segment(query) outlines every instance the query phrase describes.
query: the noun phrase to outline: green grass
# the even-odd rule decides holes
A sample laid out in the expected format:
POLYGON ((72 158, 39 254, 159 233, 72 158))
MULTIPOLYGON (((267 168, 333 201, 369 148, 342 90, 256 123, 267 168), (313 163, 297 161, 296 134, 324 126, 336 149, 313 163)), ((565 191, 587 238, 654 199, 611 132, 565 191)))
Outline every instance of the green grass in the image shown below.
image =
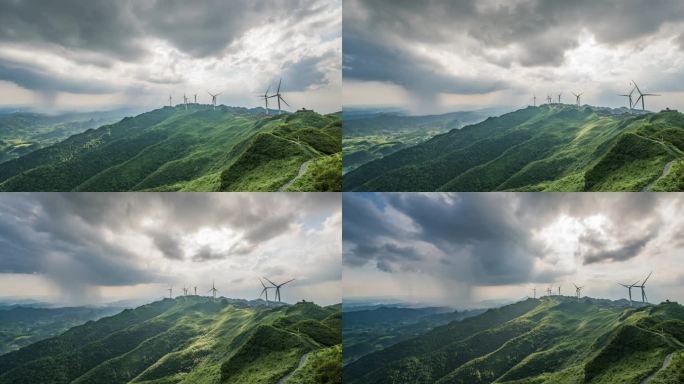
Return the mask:
POLYGON ((283 384, 342 384, 342 345, 338 345, 310 353, 307 358, 304 365, 296 370, 283 384))
MULTIPOLYGON (((381 157, 373 154, 370 149, 379 144, 373 140, 347 139, 344 154, 350 156, 352 162, 369 162, 343 175, 344 190, 351 191, 619 191, 639 191, 647 187, 651 190, 668 191, 682 190, 682 160, 684 156, 684 114, 671 112, 638 114, 619 113, 600 108, 584 107, 580 110, 567 104, 526 108, 437 136, 423 142, 381 157), (675 159, 673 167, 667 175, 661 176, 666 164, 675 159)), ((349 168, 345 158, 345 172, 349 168)))
MULTIPOLYGON (((341 153, 341 123, 337 115, 320 115, 311 111, 271 116, 266 116, 247 109, 222 106, 214 111, 210 106, 192 105, 188 109, 167 107, 74 135, 62 141, 13 160, 0 164, 0 190, 9 191, 275 191, 296 175, 300 165, 308 160, 322 159, 341 153)), ((330 183, 319 182, 307 184, 315 192, 317 187, 328 188, 330 183)))
POLYGON ((639 383, 651 374, 665 382, 675 382, 681 374, 684 332, 684 308, 676 302, 630 309, 625 303, 585 298, 580 302, 570 297, 553 297, 521 302, 431 330, 421 335, 370 354, 344 367, 345 382, 356 383, 520 383, 639 383), (672 363, 665 369, 661 370, 665 357, 672 353, 672 363))
MULTIPOLYGON (((277 307, 253 306, 243 301, 191 296, 167 299, 73 328, 63 334, 28 346, 0 357, 0 383, 173 383, 177 384, 262 383, 274 383, 296 369, 300 358, 306 353, 327 350, 328 346, 318 341, 329 343, 339 339, 340 329, 333 329, 322 322, 340 310, 308 303, 277 307), (290 325, 299 325, 301 332, 293 331, 290 325)), ((305 370, 300 375, 304 381, 315 382, 317 370, 305 370)))

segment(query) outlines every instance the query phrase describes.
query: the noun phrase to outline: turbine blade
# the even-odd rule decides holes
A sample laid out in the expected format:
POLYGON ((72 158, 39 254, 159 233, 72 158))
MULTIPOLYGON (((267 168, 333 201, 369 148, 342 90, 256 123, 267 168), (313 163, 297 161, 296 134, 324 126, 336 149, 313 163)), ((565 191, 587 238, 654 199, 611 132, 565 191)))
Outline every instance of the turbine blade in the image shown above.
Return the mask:
POLYGON ((278 95, 280 92, 281 85, 282 81, 282 78, 280 78, 277 90, 278 95))
POLYGON ((280 100, 284 101, 282 102, 285 103, 289 108, 290 105, 281 97, 280 96, 280 100))
POLYGON ((646 282, 650 277, 652 273, 653 272, 650 272, 645 280, 643 281, 642 286, 645 285, 646 282))
POLYGON ((265 279, 271 284, 275 287, 276 287, 278 286, 269 279, 264 277, 264 279, 265 279))

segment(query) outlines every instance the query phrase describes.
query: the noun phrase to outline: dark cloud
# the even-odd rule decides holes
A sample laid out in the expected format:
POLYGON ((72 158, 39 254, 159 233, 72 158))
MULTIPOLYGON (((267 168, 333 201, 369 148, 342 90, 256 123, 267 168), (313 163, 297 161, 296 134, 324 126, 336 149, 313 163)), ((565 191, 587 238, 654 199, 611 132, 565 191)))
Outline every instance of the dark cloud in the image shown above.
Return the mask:
MULTIPOLYGON (((0 1, 0 42, 10 47, 38 54, 47 52, 69 60, 76 65, 108 68, 119 62, 132 63, 147 63, 160 55, 151 42, 160 40, 175 48, 179 57, 203 58, 212 57, 222 59, 245 48, 236 46, 236 42, 251 30, 266 26, 279 27, 273 32, 286 38, 306 27, 324 30, 339 23, 339 20, 326 20, 320 17, 331 9, 341 7, 340 3, 323 0, 207 0, 190 2, 182 0, 92 0, 88 1, 70 0, 55 2, 39 0, 10 1, 0 1)), ((0 79, 13 82, 22 87, 44 93, 58 91, 78 93, 103 93, 112 91, 112 86, 101 86, 91 79, 84 79, 77 73, 68 75, 26 62, 11 63, 5 58, 0 64, 0 79)), ((324 69, 319 68, 325 56, 308 56, 298 62, 289 64, 286 70, 293 79, 291 85, 299 90, 324 82, 324 69)), ((141 69, 131 77, 153 84, 178 84, 184 81, 182 75, 174 71, 170 73, 165 69, 153 71, 141 69)), ((315 34, 318 30, 306 30, 306 34, 315 34)), ((169 58, 169 68, 173 68, 173 58, 169 58)))
POLYGON ((326 54, 319 56, 312 56, 306 57, 297 62, 288 62, 284 64, 282 77, 287 79, 287 90, 293 92, 304 91, 312 85, 318 85, 326 83, 326 76, 329 68, 321 67, 321 63, 337 55, 333 51, 326 54))
POLYGON ((422 95, 440 92, 467 94, 489 92, 503 87, 503 84, 485 79, 470 79, 464 76, 458 76, 449 73, 439 65, 427 59, 418 56, 401 47, 391 46, 381 42, 377 43, 366 37, 360 37, 345 33, 343 40, 343 76, 358 80, 388 82, 403 86, 422 95))
POLYGON ((410 91, 425 94, 427 90, 465 94, 485 92, 506 86, 487 79, 468 80, 467 74, 450 72, 418 53, 417 46, 424 50, 455 52, 461 54, 464 60, 483 58, 487 62, 506 68, 516 65, 528 67, 558 66, 564 62, 566 52, 577 46, 582 32, 592 33, 599 43, 610 45, 632 44, 635 51, 644 47, 635 41, 655 34, 668 23, 684 23, 684 3, 678 0, 666 0, 655 3, 647 0, 566 1, 562 0, 483 1, 472 0, 438 1, 351 0, 346 2, 343 19, 344 43, 344 75, 350 79, 388 81, 405 87, 410 91))
POLYGON ((661 214, 665 205, 678 202, 681 198, 665 194, 657 194, 517 193, 451 193, 447 194, 387 193, 383 194, 345 194, 343 198, 344 217, 343 224, 344 263, 350 267, 360 267, 372 262, 381 271, 388 272, 415 271, 433 276, 437 279, 449 279, 474 285, 497 285, 530 282, 551 282, 565 274, 575 272, 554 267, 559 261, 547 244, 541 242, 536 235, 565 215, 585 224, 586 231, 577 239, 578 249, 575 255, 578 264, 607 263, 618 263, 646 254, 652 241, 667 227, 676 227, 682 223, 666 223, 661 214), (599 228, 586 220, 604 220, 599 228), (541 269, 535 267, 540 262, 552 267, 541 269))
POLYGON ((137 249, 130 244, 121 244, 119 238, 133 234, 145 238, 167 259, 203 262, 252 253, 262 244, 294 230, 306 220, 314 220, 319 216, 324 218, 339 209, 339 194, 184 194, 140 193, 27 193, 23 194, 3 194, 0 198, 0 273, 41 274, 55 282, 65 291, 79 290, 85 287, 105 285, 114 286, 158 282, 167 278, 159 271, 150 270, 146 264, 150 248, 137 249), (194 255, 185 255, 182 246, 183 236, 205 229, 228 229, 237 239, 227 252, 220 252, 204 244, 194 255))

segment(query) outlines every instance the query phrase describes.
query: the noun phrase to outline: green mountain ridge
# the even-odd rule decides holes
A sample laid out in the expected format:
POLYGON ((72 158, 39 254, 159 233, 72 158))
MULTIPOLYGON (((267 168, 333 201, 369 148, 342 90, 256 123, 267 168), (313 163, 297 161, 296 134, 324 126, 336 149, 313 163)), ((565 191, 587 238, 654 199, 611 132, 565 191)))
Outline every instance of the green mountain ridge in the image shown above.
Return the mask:
POLYGON ((643 191, 684 191, 684 115, 674 111, 654 113, 629 113, 625 111, 586 106, 579 108, 569 105, 545 105, 538 107, 530 107, 496 117, 492 117, 480 123, 438 135, 427 141, 363 165, 344 175, 343 186, 345 191, 643 191))
POLYGON ((553 296, 540 299, 530 299, 488 311, 480 315, 453 322, 366 356, 344 367, 345 383, 441 383, 497 383, 518 384, 559 383, 563 384, 586 383, 641 383, 648 379, 651 384, 681 383, 684 379, 684 307, 674 302, 630 307, 623 301, 616 302, 587 298, 553 296))
POLYGON ((321 307, 310 302, 268 307, 261 302, 188 296, 162 300, 73 328, 58 336, 35 343, 11 353, 0 356, 0 383, 155 383, 275 383, 286 377, 283 384, 312 383, 338 383, 341 379, 341 331, 339 327, 340 306, 321 307))
POLYGON ((291 180, 295 179, 288 190, 325 191, 339 191, 341 187, 341 124, 339 114, 321 115, 312 111, 299 111, 291 114, 265 115, 261 110, 221 106, 214 110, 211 106, 193 104, 187 106, 165 107, 78 134, 60 142, 0 165, 0 190, 5 191, 276 191, 291 180), (298 177, 299 168, 308 161, 310 166, 298 177))

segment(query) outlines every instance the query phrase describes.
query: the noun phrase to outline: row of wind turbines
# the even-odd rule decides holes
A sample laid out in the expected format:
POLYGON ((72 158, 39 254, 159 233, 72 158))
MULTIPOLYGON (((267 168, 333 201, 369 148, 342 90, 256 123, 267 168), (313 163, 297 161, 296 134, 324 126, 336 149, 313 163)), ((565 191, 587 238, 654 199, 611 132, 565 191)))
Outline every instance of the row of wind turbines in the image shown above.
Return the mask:
MULTIPOLYGON (((279 81, 277 89, 275 94, 269 95, 271 85, 269 85, 266 91, 263 95, 257 95, 257 97, 263 99, 265 103, 266 114, 269 115, 270 114, 269 103, 269 99, 276 98, 278 107, 278 114, 282 114, 281 102, 290 107, 290 106, 285 100, 281 92, 282 78, 279 81)), ((217 97, 223 94, 223 92, 212 94, 211 92, 207 91, 208 94, 212 99, 211 103, 214 110, 216 109, 217 97)), ((183 94, 183 104, 186 110, 187 110, 190 98, 183 94)), ((169 94, 169 107, 173 107, 173 95, 169 94)), ((194 94, 194 103, 197 104, 197 98, 198 94, 194 94)))
MULTIPOLYGON (((629 304, 632 306, 632 299, 631 288, 641 288, 641 303, 647 303, 648 301, 645 289, 646 283, 652 275, 651 271, 640 284, 641 279, 631 284, 627 284, 619 283, 618 284, 628 289, 629 304)), ((578 301, 581 297, 581 292, 584 287, 573 283, 575 290, 575 295, 578 301)), ((547 297, 556 296, 552 287, 548 287, 545 292, 547 297)), ((535 286, 533 289, 533 298, 536 299, 537 297, 537 290, 535 286)), ((561 296, 561 288, 560 284, 557 288, 558 292, 557 296, 561 296)))
MULTIPOLYGON (((270 303, 268 297, 268 290, 275 289, 275 299, 279 304, 281 301, 281 288, 285 285, 295 280, 296 279, 291 279, 280 284, 275 283, 269 279, 264 277, 266 281, 272 285, 268 287, 260 277, 259 280, 263 288, 259 297, 260 298, 265 295, 267 307, 270 303)), ((218 290, 215 285, 215 281, 212 281, 212 288, 206 293, 211 293, 215 300, 218 290)), ((182 288, 183 292, 183 296, 190 296, 190 288, 185 286, 182 288)), ((173 286, 171 285, 167 290, 169 293, 169 298, 172 299, 173 297, 173 286)), ((194 286, 194 296, 197 296, 197 292, 198 286, 194 286)))
MULTIPOLYGON (((660 94, 648 93, 643 93, 635 81, 632 80, 631 83, 632 87, 629 93, 625 94, 618 94, 618 96, 628 97, 629 107, 630 110, 636 109, 634 107, 638 106, 639 102, 641 101, 642 110, 646 111, 645 110, 645 96, 661 96, 660 94), (636 90, 639 96, 633 101, 633 95, 636 90)), ((557 96, 557 102, 554 102, 555 99, 549 94, 547 95, 546 100, 547 104, 562 104, 561 99, 563 93, 561 91, 557 96)), ((579 109, 581 105, 580 99, 584 92, 571 92, 576 99, 576 105, 579 109)), ((537 96, 533 94, 533 106, 536 107, 537 96)))

